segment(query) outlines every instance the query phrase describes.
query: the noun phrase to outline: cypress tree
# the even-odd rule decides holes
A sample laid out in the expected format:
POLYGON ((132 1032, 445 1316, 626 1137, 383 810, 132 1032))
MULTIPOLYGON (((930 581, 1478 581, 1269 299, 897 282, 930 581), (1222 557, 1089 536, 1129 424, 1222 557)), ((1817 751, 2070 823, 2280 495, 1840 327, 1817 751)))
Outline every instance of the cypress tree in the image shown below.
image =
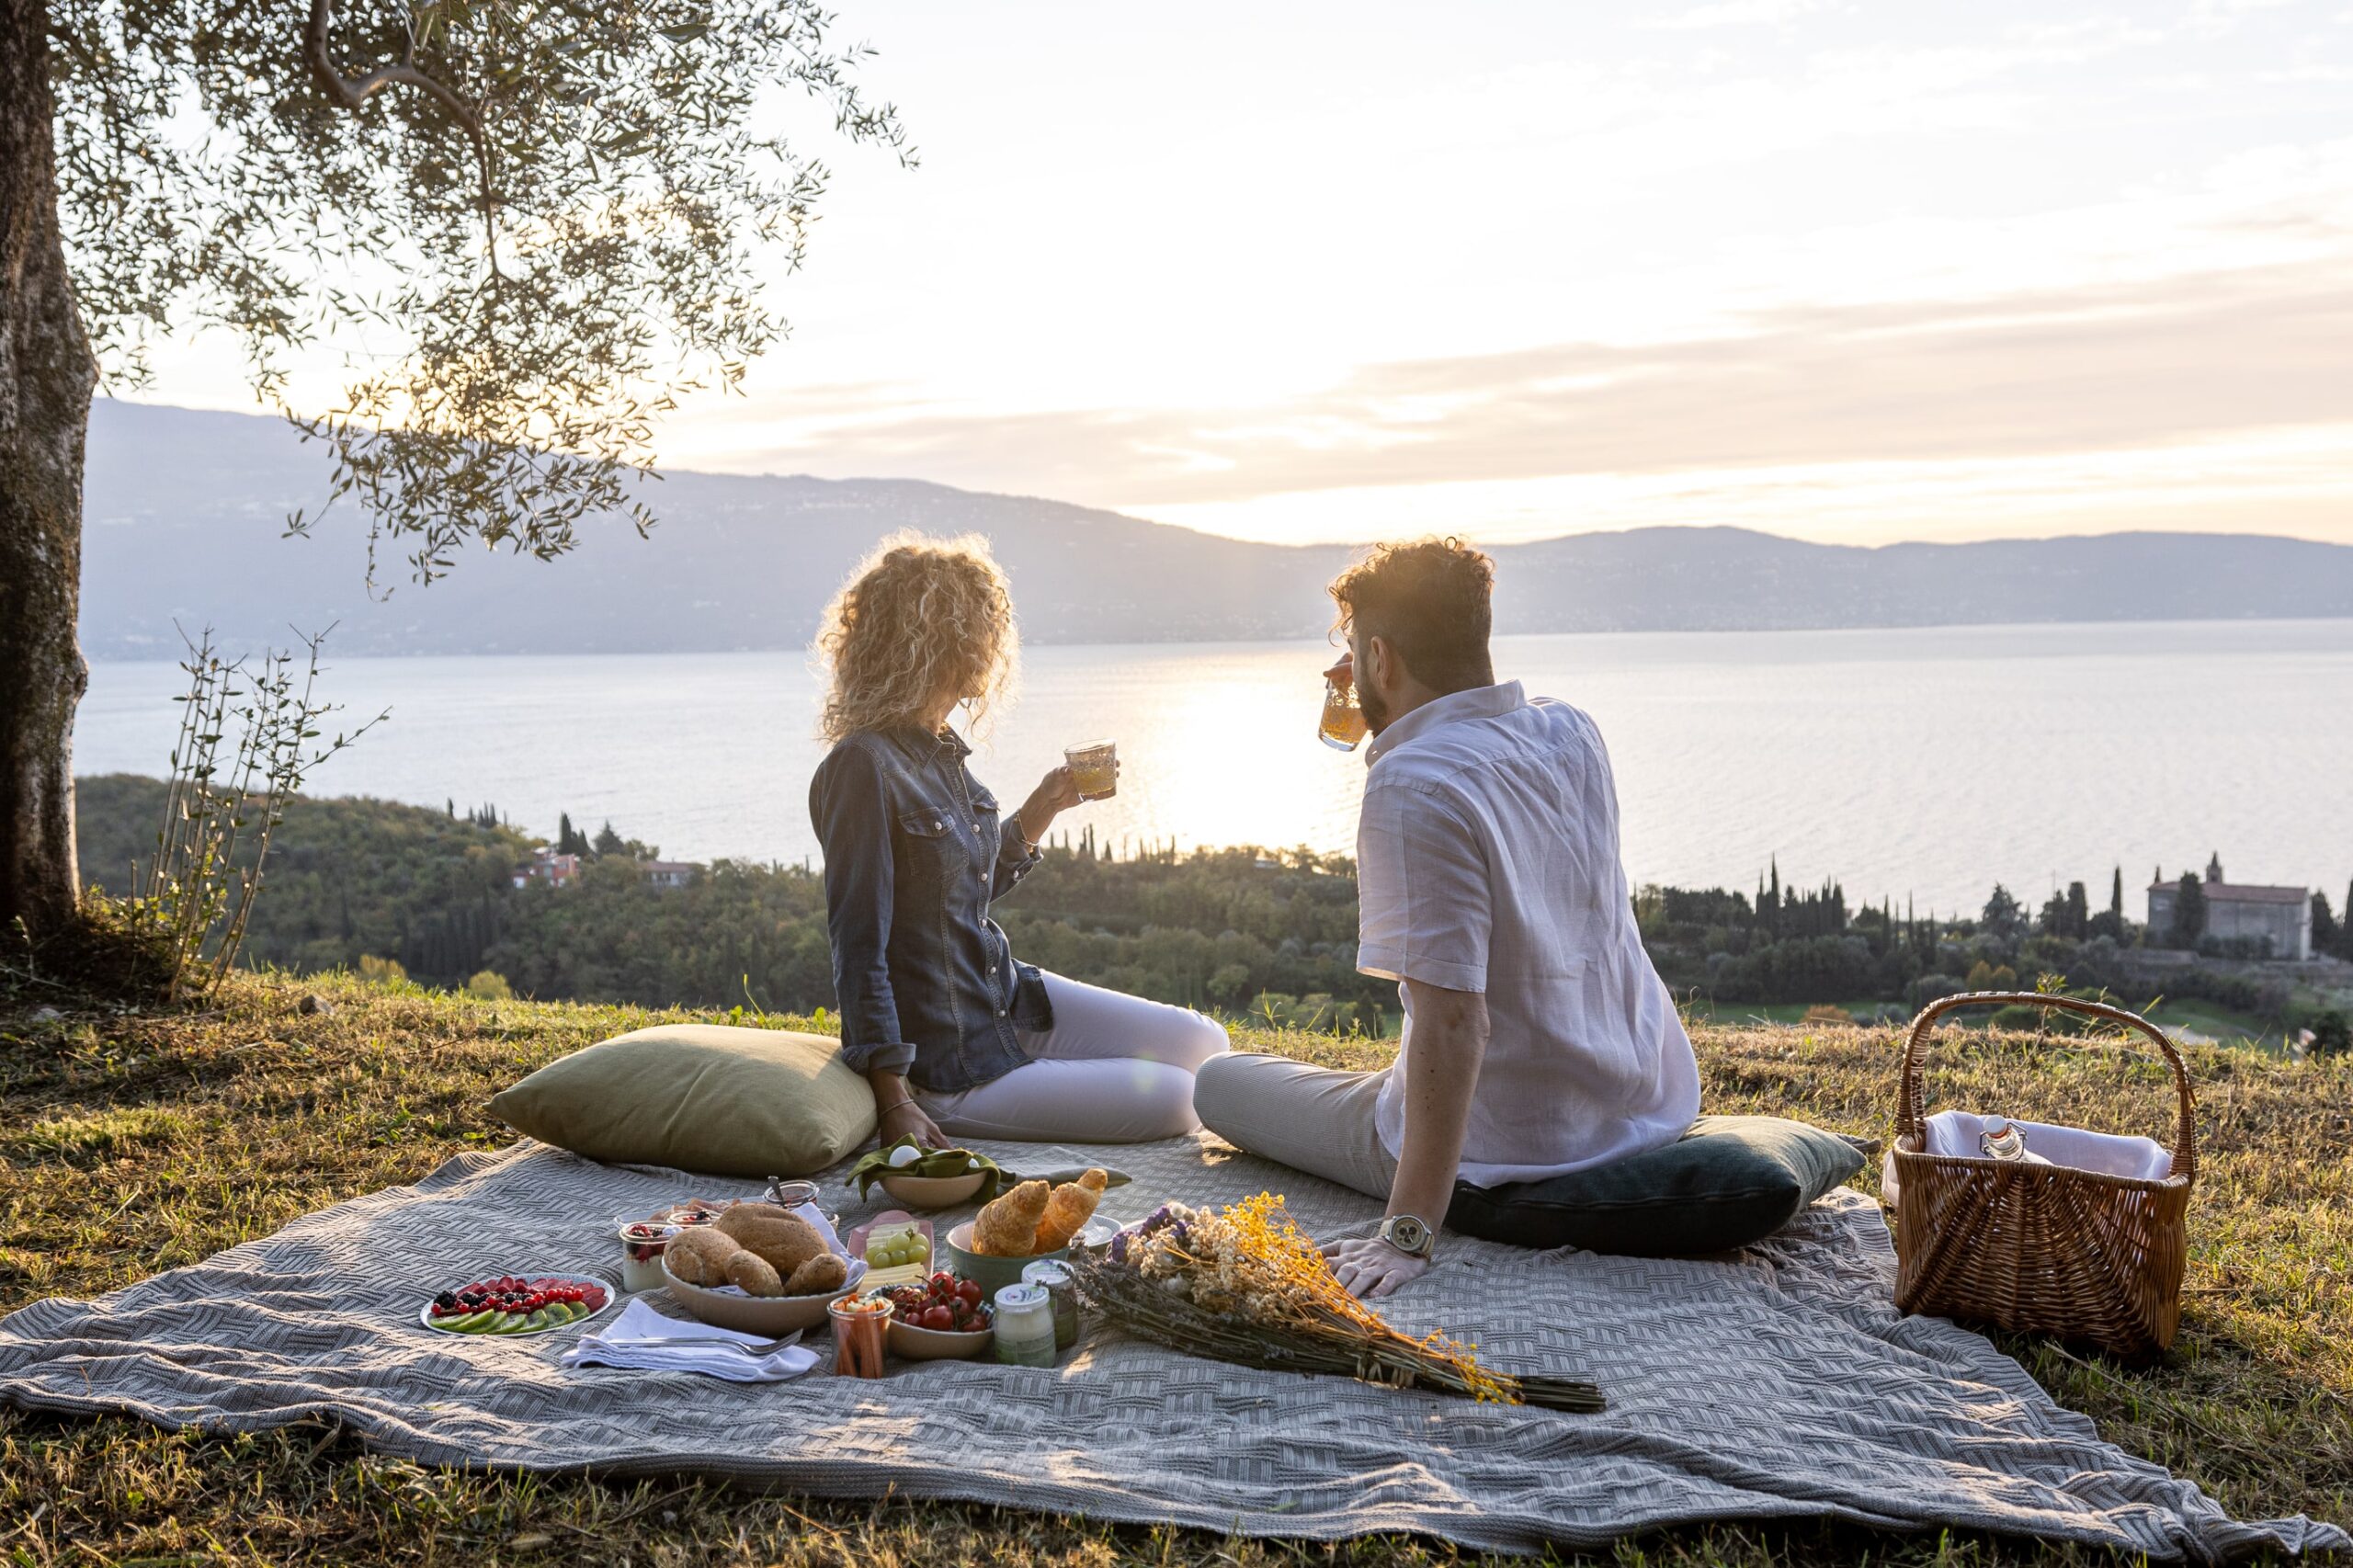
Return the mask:
POLYGON ((2194 949, 2206 930, 2206 903, 2201 881, 2195 872, 2185 871, 2179 880, 2173 915, 2173 935, 2177 947, 2194 949))

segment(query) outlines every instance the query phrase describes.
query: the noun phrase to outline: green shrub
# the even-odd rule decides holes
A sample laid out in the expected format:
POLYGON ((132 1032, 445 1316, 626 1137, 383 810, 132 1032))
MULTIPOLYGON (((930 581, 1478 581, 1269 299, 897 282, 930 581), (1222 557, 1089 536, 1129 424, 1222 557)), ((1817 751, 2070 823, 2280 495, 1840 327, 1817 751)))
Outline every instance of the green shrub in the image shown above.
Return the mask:
POLYGON ((476 999, 490 1001, 509 1001, 515 999, 515 994, 510 984, 503 976, 493 971, 484 969, 471 976, 463 989, 466 994, 476 999))
POLYGON ((358 960, 357 971, 360 978, 369 983, 386 986, 407 983, 408 977, 405 968, 396 960, 382 958, 370 954, 362 954, 358 960))

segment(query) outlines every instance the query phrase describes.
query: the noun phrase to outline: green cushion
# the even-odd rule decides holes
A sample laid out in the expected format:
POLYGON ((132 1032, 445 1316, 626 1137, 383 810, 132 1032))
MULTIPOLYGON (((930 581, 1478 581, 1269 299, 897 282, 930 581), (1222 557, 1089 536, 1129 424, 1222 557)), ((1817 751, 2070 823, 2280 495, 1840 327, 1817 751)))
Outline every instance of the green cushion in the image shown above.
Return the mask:
POLYGON ((1645 1256, 1697 1256, 1735 1249, 1775 1233, 1808 1205, 1862 1169, 1864 1156, 1854 1145, 1834 1133, 1775 1117, 1701 1117, 1680 1141, 1648 1153, 1563 1176, 1485 1187, 1458 1183, 1446 1227, 1485 1239, 1540 1248, 1572 1246, 1597 1252, 1645 1256))
POLYGON ((878 1122, 868 1082, 840 1062, 837 1040, 803 1033, 710 1025, 671 1025, 642 1029, 592 1045, 545 1066, 491 1099, 492 1111, 524 1134, 598 1161, 673 1166, 695 1172, 751 1177, 813 1173, 832 1165, 873 1135, 878 1122))

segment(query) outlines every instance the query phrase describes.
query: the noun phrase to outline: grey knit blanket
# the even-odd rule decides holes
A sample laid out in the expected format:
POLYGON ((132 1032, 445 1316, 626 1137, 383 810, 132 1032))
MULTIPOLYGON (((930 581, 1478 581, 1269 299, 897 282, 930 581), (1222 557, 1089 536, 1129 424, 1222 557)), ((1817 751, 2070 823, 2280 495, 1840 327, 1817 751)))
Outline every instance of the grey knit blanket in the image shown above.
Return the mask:
MULTIPOLYGON (((1570 1415, 1193 1359, 1099 1328, 1051 1371, 965 1362, 899 1365, 880 1382, 835 1378, 828 1365, 786 1384, 739 1386, 682 1373, 561 1369, 556 1358, 578 1329, 515 1342, 435 1335, 415 1321, 431 1290, 494 1273, 619 1275, 610 1219, 686 1194, 749 1195, 750 1184, 597 1165, 529 1142, 494 1154, 461 1154, 423 1180, 311 1215, 269 1236, 96 1301, 41 1300, 0 1321, 0 1399, 47 1411, 128 1413, 166 1427, 239 1432, 333 1416, 381 1451, 432 1463, 529 1471, 684 1472, 814 1494, 966 1499, 1121 1520, 1324 1540, 1375 1532, 1422 1532, 1473 1548, 1528 1552, 1698 1520, 1825 1517, 1902 1529, 1952 1526, 2108 1544, 2158 1559, 2220 1560, 2271 1545, 2301 1552, 2347 1547, 2343 1530, 2302 1518, 2236 1523, 2197 1488, 2105 1442, 1975 1332, 1893 1312, 1891 1244, 1875 1205, 1851 1190, 1834 1194, 1770 1242, 1715 1261, 1662 1261, 1529 1251, 1450 1237, 1435 1269, 1382 1306, 1407 1331, 1444 1328, 1495 1368, 1588 1376, 1607 1391, 1607 1415, 1570 1415)), ((1207 1136, 1111 1151, 989 1147, 1008 1164, 1040 1168, 1106 1159, 1136 1177, 1104 1202, 1112 1219, 1137 1219, 1165 1197, 1215 1204, 1275 1187, 1314 1234, 1362 1231, 1377 1217, 1367 1199, 1236 1153, 1207 1136)), ((847 1224, 881 1210, 830 1184, 847 1224)))

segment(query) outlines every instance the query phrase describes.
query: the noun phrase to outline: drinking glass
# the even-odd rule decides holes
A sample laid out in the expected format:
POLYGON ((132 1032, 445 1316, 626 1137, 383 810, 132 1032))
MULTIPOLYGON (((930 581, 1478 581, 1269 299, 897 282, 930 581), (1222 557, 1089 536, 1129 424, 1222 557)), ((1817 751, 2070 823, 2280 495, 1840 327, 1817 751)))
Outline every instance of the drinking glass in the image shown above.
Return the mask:
POLYGON ((1112 797, 1117 791, 1116 743, 1110 740, 1100 740, 1065 748, 1065 761, 1071 769, 1081 801, 1094 801, 1112 797))
POLYGON ((1317 733, 1324 744, 1344 752, 1352 752, 1367 737, 1368 726, 1352 683, 1345 686, 1328 676, 1317 733))

